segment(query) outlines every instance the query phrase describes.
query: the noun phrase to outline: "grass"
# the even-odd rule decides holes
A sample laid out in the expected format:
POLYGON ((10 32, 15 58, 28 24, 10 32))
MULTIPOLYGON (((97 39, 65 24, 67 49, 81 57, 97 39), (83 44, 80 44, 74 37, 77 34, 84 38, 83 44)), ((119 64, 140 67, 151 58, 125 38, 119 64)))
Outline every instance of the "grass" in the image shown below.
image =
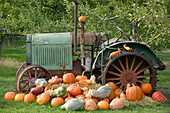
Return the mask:
MULTIPOLYGON (((58 106, 59 107, 53 107, 48 103, 43 105, 39 105, 35 102, 29 103, 20 102, 12 101, 5 101, 3 98, 6 92, 7 92, 11 91, 16 92, 15 87, 15 74, 20 64, 21 63, 26 61, 26 57, 25 52, 26 54, 25 48, 21 47, 10 48, 8 47, 3 47, 3 60, 0 60, 0 113, 31 113, 33 112, 37 113, 56 112, 63 113, 61 112, 73 113, 84 112, 82 113, 89 112, 82 109, 81 110, 68 112, 69 111, 61 110, 62 109, 58 106)), ((109 109, 105 110, 101 110, 91 111, 97 113, 97 112, 106 113, 111 113, 109 112, 116 113, 139 113, 137 112, 144 113, 156 112, 163 113, 169 113, 170 109, 170 98, 169 96, 170 94, 167 94, 168 101, 166 103, 160 104, 155 104, 151 106, 144 106, 134 105, 126 106, 121 110, 111 110, 109 109)), ((170 76, 170 49, 161 53, 157 53, 158 57, 162 59, 163 61, 167 66, 166 70, 162 71, 157 71, 158 75, 157 76, 160 81, 157 84, 162 87, 163 86, 170 88, 170 84, 169 83, 170 79, 169 74, 170 76)))

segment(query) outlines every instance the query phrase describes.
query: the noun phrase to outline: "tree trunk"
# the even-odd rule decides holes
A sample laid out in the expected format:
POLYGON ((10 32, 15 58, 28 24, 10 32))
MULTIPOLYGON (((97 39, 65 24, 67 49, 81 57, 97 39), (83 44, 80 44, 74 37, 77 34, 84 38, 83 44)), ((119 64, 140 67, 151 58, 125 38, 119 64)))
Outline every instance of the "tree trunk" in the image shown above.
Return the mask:
POLYGON ((136 41, 137 43, 138 39, 138 35, 137 32, 138 28, 138 24, 139 22, 135 19, 133 22, 133 28, 132 32, 133 36, 132 36, 134 41, 136 41))
POLYGON ((10 47, 12 43, 12 39, 11 36, 8 36, 8 47, 10 47))
POLYGON ((2 47, 3 41, 3 37, 1 37, 0 42, 0 60, 2 57, 2 47))

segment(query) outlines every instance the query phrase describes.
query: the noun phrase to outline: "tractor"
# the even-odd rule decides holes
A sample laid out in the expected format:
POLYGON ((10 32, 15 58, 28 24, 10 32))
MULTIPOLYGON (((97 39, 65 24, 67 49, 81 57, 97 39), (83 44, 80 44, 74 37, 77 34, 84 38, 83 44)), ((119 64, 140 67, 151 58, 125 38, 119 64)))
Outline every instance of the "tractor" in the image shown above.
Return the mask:
POLYGON ((126 35, 124 31, 118 27, 116 27, 120 33, 120 37, 114 39, 109 39, 109 35, 107 34, 102 35, 93 33, 84 33, 84 22, 80 22, 80 33, 77 33, 77 6, 75 6, 75 32, 53 33, 48 33, 28 34, 26 41, 26 58, 27 56, 26 63, 20 66, 16 73, 16 91, 19 93, 28 93, 32 87, 35 87, 35 80, 39 78, 43 78, 49 80, 53 76, 57 75, 61 77, 65 73, 72 73, 75 75, 81 75, 82 72, 85 71, 87 76, 95 75, 96 79, 96 82, 104 84, 108 82, 114 82, 118 88, 120 88, 125 91, 128 83, 141 86, 143 84, 147 82, 151 84, 154 91, 156 85, 157 79, 156 74, 157 76, 156 70, 165 70, 165 66, 163 63, 148 46, 142 43, 131 41, 131 39, 126 35), (112 58, 110 55, 111 53, 120 50, 120 52, 112 58), (123 46, 126 44, 131 50, 126 50, 123 46), (105 43, 102 44, 104 37, 106 37, 105 43), (122 40, 121 37, 124 37, 128 40, 122 40))

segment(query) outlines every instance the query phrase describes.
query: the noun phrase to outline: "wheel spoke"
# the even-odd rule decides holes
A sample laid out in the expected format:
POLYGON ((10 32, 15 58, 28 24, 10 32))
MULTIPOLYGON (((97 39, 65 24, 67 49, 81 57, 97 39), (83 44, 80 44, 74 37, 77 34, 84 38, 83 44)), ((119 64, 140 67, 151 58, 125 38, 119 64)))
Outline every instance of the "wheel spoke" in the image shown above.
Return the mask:
POLYGON ((123 87, 123 83, 119 88, 121 89, 123 87))
POLYGON ((125 70, 125 69, 122 63, 118 57, 118 61, 123 70, 125 70))
POLYGON ((26 88, 22 88, 21 91, 23 91, 27 89, 29 90, 31 88, 28 87, 24 87, 26 88))
POLYGON ((146 74, 148 75, 141 75, 137 76, 137 78, 141 78, 152 77, 154 75, 150 74, 146 74))
POLYGON ((107 78, 106 81, 115 80, 120 80, 120 78, 107 78))
POLYGON ((112 74, 118 76, 120 76, 120 74, 113 72, 108 70, 107 73, 112 74))
POLYGON ((32 78, 30 70, 27 70, 27 72, 29 76, 29 78, 32 78))
POLYGON ((117 67, 113 64, 110 64, 121 73, 123 72, 117 67))
POLYGON ((37 66, 35 69, 35 78, 37 78, 37 66))
POLYGON ((42 71, 38 74, 38 78, 40 78, 43 72, 43 70, 40 70, 42 71))
POLYGON ((28 80, 30 78, 28 76, 24 75, 22 76, 28 80))
POLYGON ((132 70, 136 59, 136 57, 135 55, 132 61, 130 69, 132 70))
POLYGON ((27 80, 23 80, 19 82, 23 84, 28 84, 28 81, 27 80))
POLYGON ((136 70, 140 67, 144 60, 141 60, 137 66, 136 66, 134 70, 136 73, 136 70))
POLYGON ((137 72, 136 71, 136 75, 137 75, 149 68, 151 67, 149 66, 143 68, 137 72))
POLYGON ((129 69, 128 60, 127 54, 125 57, 126 65, 126 69, 129 69))
POLYGON ((137 80, 137 82, 143 83, 141 84, 148 83, 140 80, 137 80))
POLYGON ((119 83, 118 81, 115 85, 121 84, 120 80, 119 83))

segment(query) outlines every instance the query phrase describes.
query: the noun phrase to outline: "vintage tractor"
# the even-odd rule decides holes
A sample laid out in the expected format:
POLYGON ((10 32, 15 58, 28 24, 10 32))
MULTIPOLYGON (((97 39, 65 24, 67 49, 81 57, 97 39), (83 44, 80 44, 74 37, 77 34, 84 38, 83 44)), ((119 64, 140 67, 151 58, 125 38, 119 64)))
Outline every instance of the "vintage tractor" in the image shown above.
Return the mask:
POLYGON ((52 76, 57 75, 61 77, 65 73, 72 72, 75 76, 80 75, 84 70, 87 76, 96 75, 96 81, 105 84, 111 81, 115 83, 117 87, 122 89, 125 91, 128 83, 138 85, 148 82, 152 85, 153 89, 155 88, 157 79, 156 76, 156 70, 164 70, 165 66, 162 62, 149 47, 141 43, 131 41, 129 37, 118 27, 117 28, 121 33, 120 37, 115 40, 111 39, 109 40, 108 34, 106 34, 106 42, 102 45, 102 40, 104 36, 98 35, 94 33, 84 33, 84 22, 81 22, 80 33, 77 33, 77 12, 75 15, 75 33, 65 32, 67 33, 51 33, 29 34, 27 36, 27 43, 26 47, 27 51, 27 59, 26 63, 21 66, 18 70, 16 74, 16 90, 18 93, 21 92, 28 93, 32 87, 35 87, 35 80, 39 78, 44 78, 47 80, 51 78, 52 76), (113 57, 109 55, 116 50, 120 49, 120 53, 113 57), (127 50, 123 47, 125 43, 131 50, 127 50), (122 36, 128 39, 128 41, 121 40, 122 36))

